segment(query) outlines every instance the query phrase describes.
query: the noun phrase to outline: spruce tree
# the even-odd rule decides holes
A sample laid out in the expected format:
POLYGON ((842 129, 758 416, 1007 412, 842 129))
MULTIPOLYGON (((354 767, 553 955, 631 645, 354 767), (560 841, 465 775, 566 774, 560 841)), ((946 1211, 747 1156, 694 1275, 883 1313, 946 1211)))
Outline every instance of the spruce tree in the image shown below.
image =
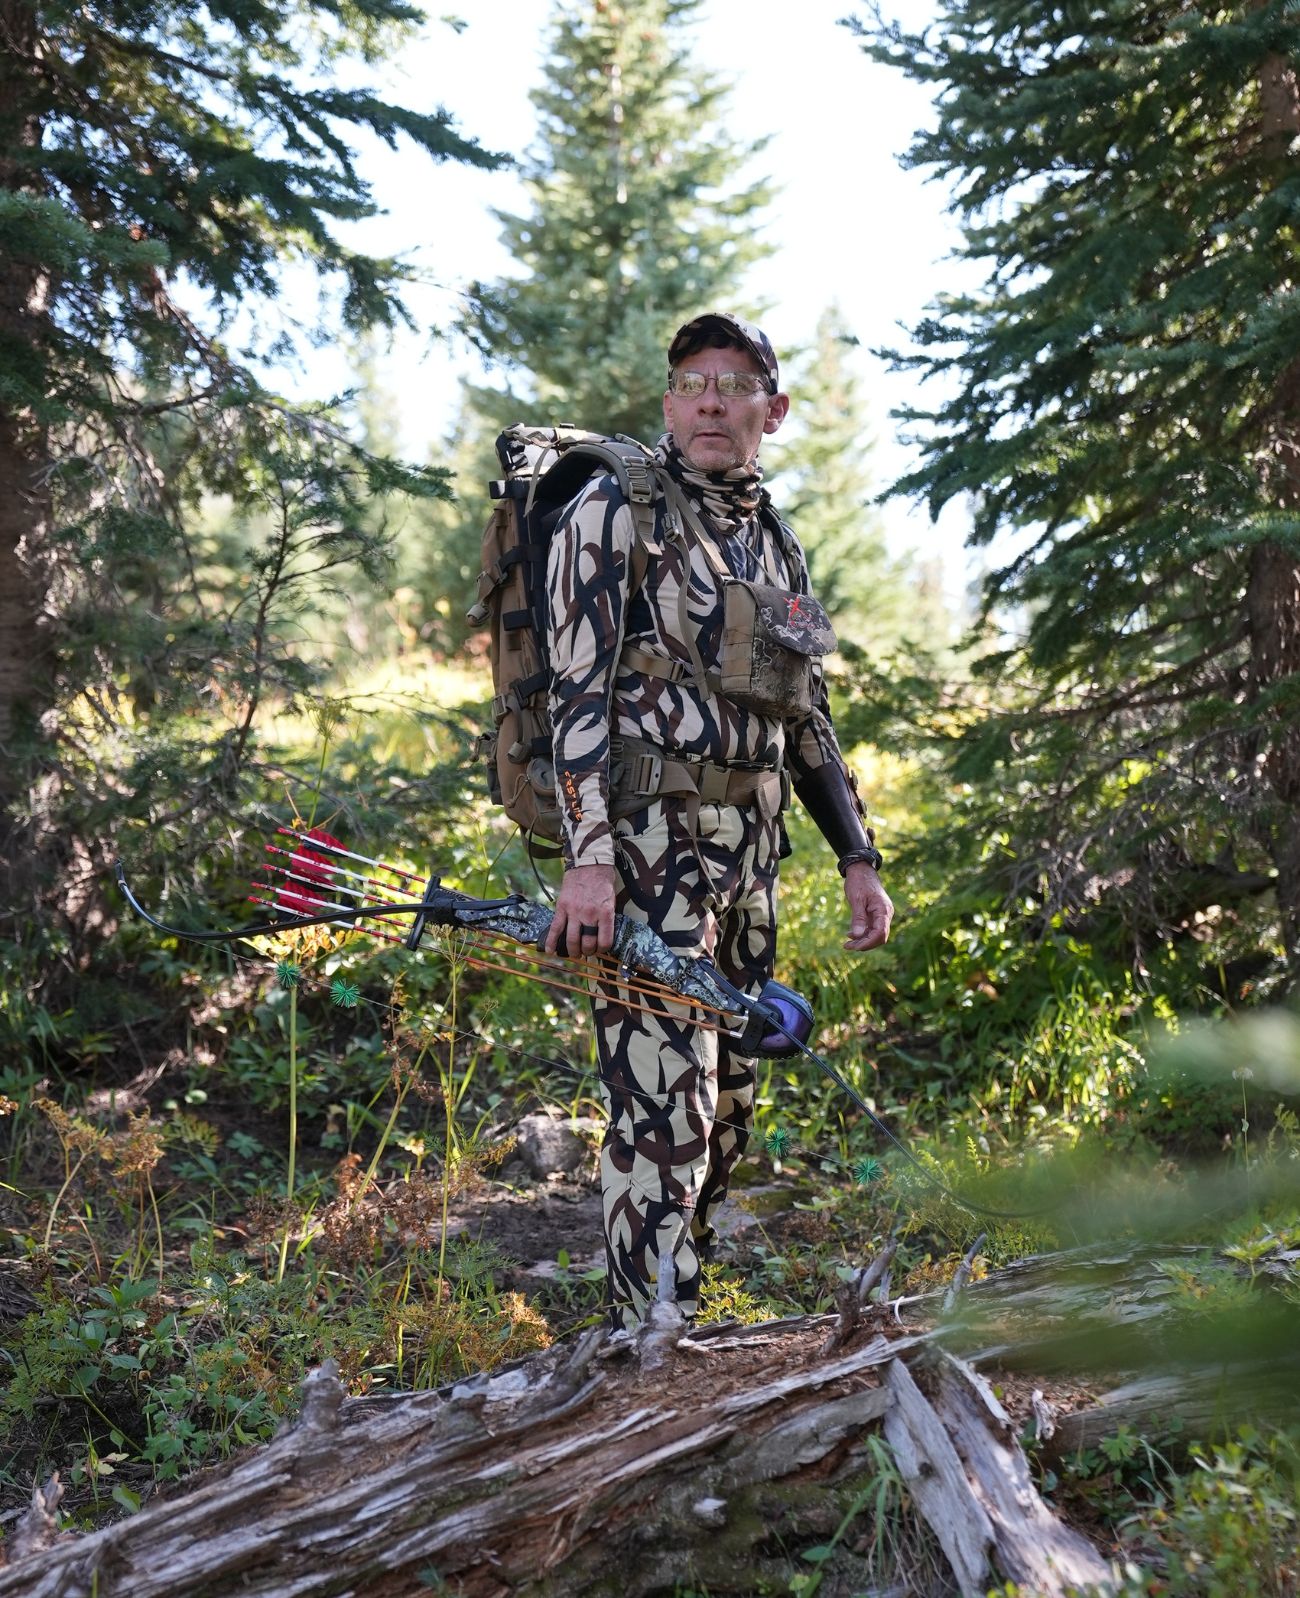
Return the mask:
POLYGON ((328 583, 345 556, 374 563, 363 503, 377 488, 435 492, 436 474, 407 472, 351 447, 328 415, 292 412, 262 388, 253 368, 276 355, 276 329, 289 336, 300 306, 277 307, 287 264, 317 277, 330 301, 323 318, 354 330, 400 321, 403 269, 353 249, 338 227, 375 211, 351 144, 360 131, 411 141, 433 159, 499 164, 434 110, 409 109, 337 80, 355 62, 372 66, 422 19, 405 0, 211 0, 195 7, 169 0, 81 5, 14 0, 4 6, 0 83, 0 855, 15 861, 30 772, 55 766, 87 721, 63 708, 82 689, 108 728, 121 729, 123 685, 139 684, 138 711, 161 692, 220 700, 241 680, 243 695, 213 769, 227 775, 247 750, 251 718, 272 672, 295 670, 276 618, 289 587, 328 583), (238 569, 212 575, 194 508, 204 490, 227 495, 250 515, 264 511, 274 531, 238 569))
POLYGON ((555 7, 543 83, 532 96, 539 118, 538 137, 522 171, 531 208, 521 214, 498 212, 503 238, 520 272, 491 284, 474 285, 476 308, 465 329, 484 355, 503 369, 505 386, 467 385, 464 408, 444 451, 456 460, 460 507, 428 506, 430 558, 418 584, 428 606, 430 635, 446 649, 464 640, 463 609, 472 601, 482 523, 486 519, 485 482, 500 473, 492 446, 496 433, 511 422, 564 423, 652 440, 661 432, 667 345, 673 331, 689 316, 713 307, 744 311, 744 270, 767 249, 756 236, 756 214, 770 197, 765 182, 738 183, 740 170, 760 146, 739 142, 725 131, 726 88, 693 63, 691 25, 701 0, 584 0, 555 7))
POLYGON ((757 146, 741 144, 724 131, 725 88, 693 64, 690 26, 701 0, 585 0, 556 7, 543 86, 533 95, 539 118, 538 147, 523 171, 532 206, 526 214, 498 213, 504 242, 523 272, 487 287, 476 331, 485 350, 519 373, 521 394, 539 420, 562 419, 603 431, 652 436, 660 430, 666 342, 684 316, 715 306, 736 307, 745 268, 765 250, 756 238, 755 213, 770 196, 763 182, 737 186, 736 175, 757 146))
POLYGON ((859 376, 851 363, 854 340, 838 308, 830 307, 819 318, 812 347, 793 367, 785 382, 792 395, 791 423, 776 439, 779 449, 765 451, 780 478, 773 488, 782 513, 792 522, 807 554, 814 590, 834 621, 838 638, 872 649, 897 643, 915 617, 915 593, 904 564, 889 556, 881 515, 872 501, 877 490, 871 468, 871 426, 859 376))
POLYGON ((1145 868, 1151 905, 1170 919, 1203 902, 1229 903, 1258 850, 1270 864, 1291 968, 1300 960, 1300 301, 1295 292, 1300 21, 1285 0, 1207 7, 1166 0, 1115 0, 1028 10, 1010 0, 949 0, 927 34, 856 24, 868 50, 937 90, 937 125, 917 137, 908 159, 950 179, 966 224, 966 254, 990 268, 985 291, 944 300, 914 334, 920 348, 904 358, 920 372, 946 378, 951 399, 910 415, 925 437, 925 464, 898 486, 940 508, 956 495, 972 497, 976 543, 1018 535, 987 578, 985 602, 1024 623, 1021 641, 986 661, 1003 697, 1003 714, 981 717, 961 740, 965 770, 1015 792, 1022 879, 1063 861, 1064 893, 1094 897, 1145 868), (1160 911, 1161 894, 1175 876, 1187 891, 1160 911))

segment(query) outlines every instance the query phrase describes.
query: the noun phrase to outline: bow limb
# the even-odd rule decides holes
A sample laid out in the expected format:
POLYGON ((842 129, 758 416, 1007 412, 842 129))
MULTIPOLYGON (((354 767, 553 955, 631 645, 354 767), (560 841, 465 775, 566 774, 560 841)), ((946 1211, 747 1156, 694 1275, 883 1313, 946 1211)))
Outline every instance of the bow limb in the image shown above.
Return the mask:
POLYGON ((314 915, 289 915, 229 928, 199 929, 177 927, 164 922, 145 909, 129 887, 122 862, 115 862, 114 871, 119 888, 127 902, 140 918, 167 935, 197 942, 220 943, 315 926, 333 925, 354 928, 359 920, 417 915, 422 908, 422 901, 399 902, 341 907, 314 915))

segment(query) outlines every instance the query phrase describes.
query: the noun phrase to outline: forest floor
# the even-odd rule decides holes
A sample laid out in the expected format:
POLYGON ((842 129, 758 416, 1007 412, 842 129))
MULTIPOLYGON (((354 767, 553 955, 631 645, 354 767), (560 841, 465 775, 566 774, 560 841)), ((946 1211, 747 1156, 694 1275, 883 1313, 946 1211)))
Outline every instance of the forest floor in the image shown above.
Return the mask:
MULTIPOLYGON (((581 1036, 564 1005, 522 1013, 542 988, 514 983, 497 1002, 464 983, 454 1070, 437 1053, 452 1033, 436 1029, 410 1042, 395 1005, 342 1009, 330 1001, 330 949, 292 991, 249 964, 202 983, 182 969, 175 1015, 127 1028, 132 1047, 111 1052, 89 1032, 79 1057, 38 1065, 13 1089, 11 1187, 0 1183, 0 1322, 0 1435, 0 1534, 9 1535, 38 1482, 61 1473, 66 1524, 83 1531, 128 1514, 206 1466, 270 1440, 296 1412, 305 1373, 333 1357, 353 1398, 442 1388, 603 1323, 605 1282, 595 1116, 573 1118, 591 1104, 581 1036), (527 1021, 537 1034, 516 1062, 509 1045, 527 1021), (567 1077, 548 1070, 561 1057, 575 1062, 567 1077), (441 1150, 454 1150, 444 1185, 441 1150)), ((867 1158, 877 1140, 793 1071, 761 1085, 759 1129, 719 1216, 720 1262, 705 1269, 699 1329, 829 1316, 846 1281, 900 1235, 892 1285, 868 1308, 870 1324, 892 1337, 928 1330, 942 1314, 944 1292, 968 1251, 976 1287, 1025 1256, 1133 1233, 1138 1202, 1130 1196, 1123 1228, 1106 1230, 1104 1192, 1060 1230, 1050 1217, 988 1227, 898 1160, 867 1158)), ((1110 1558, 1177 1512, 1175 1547, 1194 1545, 1209 1510, 1230 1520, 1242 1472, 1284 1504, 1291 1456, 1257 1434, 1210 1468, 1186 1473, 1187 1449, 1162 1457, 1163 1430, 1129 1426, 1063 1460, 1035 1462, 1051 1505, 1110 1558)), ((1218 1298, 1254 1313, 1266 1254, 1300 1246, 1268 1184, 1293 1169, 1300 1142, 1283 1129, 1250 1155, 1250 1212, 1231 1240, 1236 1260, 1186 1271, 1175 1286, 1197 1315, 1218 1298)), ((1109 1382, 1059 1358, 1010 1370, 992 1360, 981 1365, 1017 1428, 1030 1434, 1037 1401, 1061 1417, 1088 1408, 1109 1382)), ((873 1080, 883 1113, 943 1181, 963 1188, 999 1174, 974 1133, 941 1165, 921 1122, 929 1100, 898 1070, 873 1080)), ((1154 1211, 1184 1189, 1220 1193, 1164 1158, 1147 1164, 1140 1207, 1154 1211)), ((1242 1542, 1286 1534, 1276 1516, 1232 1519, 1242 1542)), ((706 1362, 685 1361, 673 1379, 703 1399, 712 1386, 706 1362)), ((812 1349, 797 1329, 762 1357, 799 1363, 812 1349)), ((827 1028, 832 1057, 869 1063, 863 1045, 827 1028)), ((988 1204, 1030 1207, 1036 1200, 976 1187, 988 1204)), ((1289 1573, 1260 1591, 1289 1595, 1289 1573)), ((1017 1154, 991 1141, 1010 1169, 1017 1154)))

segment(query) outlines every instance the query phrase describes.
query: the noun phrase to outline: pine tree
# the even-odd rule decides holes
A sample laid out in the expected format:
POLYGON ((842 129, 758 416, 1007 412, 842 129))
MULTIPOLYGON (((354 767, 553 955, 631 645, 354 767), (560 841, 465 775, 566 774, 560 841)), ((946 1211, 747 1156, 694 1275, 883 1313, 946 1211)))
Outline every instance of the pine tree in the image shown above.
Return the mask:
POLYGON ((966 221, 966 254, 991 268, 985 292, 950 298, 917 331, 916 369, 948 379, 951 400, 910 416, 926 433, 925 464, 898 487, 926 496, 935 511, 956 495, 973 496, 977 543, 1017 531, 1017 551, 989 574, 985 601, 1024 617, 1023 642, 986 662, 1007 702, 962 739, 964 770, 1016 791, 1026 875, 1064 854, 1072 891, 1095 893, 1143 865, 1155 890, 1174 873, 1230 903, 1233 862, 1271 856, 1285 945, 1293 968, 1300 962, 1300 304, 1295 289, 1300 23, 1285 0, 1206 7, 1165 0, 1115 0, 1028 10, 1007 0, 952 0, 925 37, 858 25, 868 50, 938 90, 938 125, 918 137, 909 159, 951 179, 966 221), (1028 673, 1031 687, 1012 698, 1011 681, 1028 673))
POLYGON ((764 251, 755 235, 753 215, 769 198, 764 183, 735 187, 736 173, 757 147, 739 144, 721 129, 726 91, 715 78, 692 65, 689 27, 701 0, 589 0, 557 7, 544 82, 533 98, 539 114, 538 151, 524 170, 533 208, 525 215, 499 213, 503 240, 526 275, 501 281, 483 292, 491 308, 477 323, 478 336, 489 354, 520 370, 535 415, 649 437, 660 430, 666 343, 683 317, 717 304, 734 308, 745 268, 764 251))
MULTIPOLYGON (((291 412, 261 388, 250 363, 275 355, 275 306, 288 262, 319 277, 344 327, 391 326, 401 320, 402 269, 352 249, 337 228, 376 209, 349 142, 359 130, 410 140, 434 159, 500 164, 454 131, 442 112, 412 110, 335 81, 351 60, 373 64, 421 19, 407 0, 212 0, 197 7, 164 0, 89 6, 10 0, 3 6, 0 108, 0 854, 14 857, 26 776, 56 758, 81 721, 59 710, 71 694, 103 690, 107 726, 122 725, 115 698, 129 670, 148 694, 178 694, 192 671, 216 698, 241 678, 246 693, 218 765, 246 749, 251 715, 273 669, 294 670, 275 621, 287 585, 327 583, 344 558, 375 559, 361 503, 378 487, 433 493, 438 481, 354 450, 327 415, 291 412), (201 591, 206 562, 193 506, 204 489, 266 514, 276 531, 240 572, 229 572, 224 609, 201 591), (240 326, 254 348, 238 349, 240 326)), ((280 331, 292 328, 293 305, 279 316, 280 331)))
POLYGON ((814 590, 833 619, 839 638, 873 649, 896 643, 915 621, 916 592, 904 564, 889 556, 882 517, 871 501, 877 489, 872 476, 870 422, 851 354, 853 339, 838 308, 831 307, 819 317, 812 349, 796 363, 787 383, 793 397, 789 429, 777 437, 781 450, 773 452, 779 480, 773 487, 783 515, 792 522, 807 554, 814 590))
POLYGON ((505 388, 469 384, 455 434, 439 451, 456 459, 459 507, 428 507, 430 564, 419 580, 432 637, 447 649, 464 640, 463 610, 472 600, 485 507, 484 480, 499 474, 492 443, 500 428, 518 420, 570 424, 652 440, 661 432, 667 343, 686 317, 714 307, 744 311, 742 274, 767 248, 757 239, 754 217, 770 196, 762 181, 737 186, 737 174, 759 146, 741 144, 724 131, 725 89, 692 63, 690 26, 701 0, 585 0, 555 7, 543 84, 532 97, 540 120, 535 150, 523 168, 531 207, 525 214, 498 213, 503 238, 521 273, 489 285, 473 286, 478 307, 466 330, 486 357, 505 368, 505 388))

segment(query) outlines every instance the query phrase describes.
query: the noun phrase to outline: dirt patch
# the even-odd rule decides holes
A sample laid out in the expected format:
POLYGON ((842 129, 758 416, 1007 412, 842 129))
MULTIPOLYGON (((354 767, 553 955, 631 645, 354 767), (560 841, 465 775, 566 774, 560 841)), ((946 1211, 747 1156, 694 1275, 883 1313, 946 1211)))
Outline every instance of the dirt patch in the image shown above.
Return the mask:
POLYGON ((1039 1427, 1034 1405, 1034 1394, 1038 1393, 1050 1408, 1055 1417, 1090 1408, 1096 1402, 1100 1390, 1095 1383, 1089 1385, 1056 1375, 1050 1377, 1026 1375, 993 1367, 984 1372, 993 1387, 995 1395, 1023 1435, 1035 1436, 1039 1427))
MULTIPOLYGON (((519 1161, 513 1160, 502 1169, 497 1180, 480 1183, 458 1200, 451 1228, 453 1235, 487 1244, 498 1252, 508 1272, 503 1286, 525 1290, 564 1272, 577 1274, 604 1267, 603 1215, 595 1155, 577 1171, 534 1180, 519 1161)), ((763 1183, 755 1170, 742 1170, 740 1176, 752 1185, 740 1187, 724 1203, 715 1221, 725 1254, 738 1253, 763 1236, 793 1247, 823 1242, 830 1229, 823 1216, 798 1211, 794 1206, 809 1196, 799 1185, 763 1183)))
POLYGON ((532 1183, 525 1178, 488 1185, 482 1190, 472 1208, 462 1208, 456 1219, 457 1233, 493 1246, 500 1254, 512 1279, 504 1285, 521 1288, 557 1273, 562 1255, 568 1256, 568 1270, 580 1272, 604 1264, 601 1199, 598 1185, 589 1174, 532 1183))

